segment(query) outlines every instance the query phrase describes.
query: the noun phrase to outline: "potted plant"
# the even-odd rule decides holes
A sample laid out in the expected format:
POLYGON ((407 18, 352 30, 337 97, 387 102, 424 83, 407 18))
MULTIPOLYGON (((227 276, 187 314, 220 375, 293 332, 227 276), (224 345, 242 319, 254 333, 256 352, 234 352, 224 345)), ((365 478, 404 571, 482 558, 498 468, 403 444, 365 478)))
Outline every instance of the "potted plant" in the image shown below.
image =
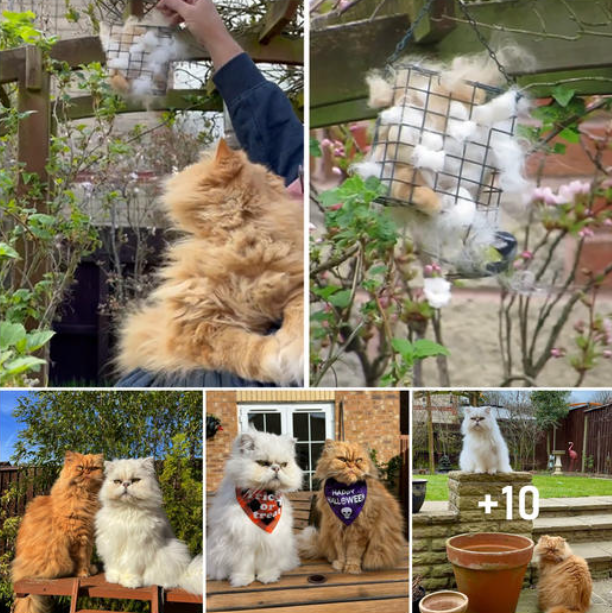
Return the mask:
POLYGON ((424 597, 426 593, 425 589, 422 584, 422 578, 419 574, 413 577, 412 584, 412 613, 419 613, 419 604, 424 597))

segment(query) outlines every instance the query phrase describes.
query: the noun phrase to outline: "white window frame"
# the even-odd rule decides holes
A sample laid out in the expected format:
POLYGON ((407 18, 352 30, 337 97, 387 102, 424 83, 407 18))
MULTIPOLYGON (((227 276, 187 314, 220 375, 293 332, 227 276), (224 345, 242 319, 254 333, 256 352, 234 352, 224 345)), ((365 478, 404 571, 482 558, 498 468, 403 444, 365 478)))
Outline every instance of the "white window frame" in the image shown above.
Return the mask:
MULTIPOLYGON (((270 414, 280 414, 281 420, 281 433, 295 437, 293 430, 293 420, 292 418, 295 413, 311 413, 316 412, 325 414, 325 439, 335 439, 335 402, 308 403, 297 402, 293 403, 238 403, 240 433, 248 428, 249 423, 248 418, 249 412, 265 413, 270 414)), ((312 491, 313 472, 309 472, 309 482, 310 488, 312 491)), ((309 440, 300 442, 312 443, 309 431, 309 440)), ((313 471, 312 459, 310 456, 309 461, 313 471)), ((311 445, 309 444, 309 454, 311 451, 311 445)))

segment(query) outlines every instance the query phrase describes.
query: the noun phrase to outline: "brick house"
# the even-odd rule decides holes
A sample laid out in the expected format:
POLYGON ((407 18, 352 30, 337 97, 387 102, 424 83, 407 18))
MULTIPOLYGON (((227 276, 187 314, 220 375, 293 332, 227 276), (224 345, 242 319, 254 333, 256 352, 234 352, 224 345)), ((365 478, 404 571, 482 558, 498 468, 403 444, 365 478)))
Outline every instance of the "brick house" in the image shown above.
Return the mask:
POLYGON ((249 425, 258 429, 276 433, 287 433, 297 438, 298 462, 306 473, 304 489, 312 489, 312 474, 326 438, 359 442, 375 450, 379 463, 385 463, 407 448, 409 411, 409 393, 397 391, 277 390, 247 390, 243 391, 210 391, 206 393, 206 414, 217 416, 223 429, 206 442, 206 491, 211 492, 216 490, 221 481, 225 463, 229 455, 233 439, 249 425))

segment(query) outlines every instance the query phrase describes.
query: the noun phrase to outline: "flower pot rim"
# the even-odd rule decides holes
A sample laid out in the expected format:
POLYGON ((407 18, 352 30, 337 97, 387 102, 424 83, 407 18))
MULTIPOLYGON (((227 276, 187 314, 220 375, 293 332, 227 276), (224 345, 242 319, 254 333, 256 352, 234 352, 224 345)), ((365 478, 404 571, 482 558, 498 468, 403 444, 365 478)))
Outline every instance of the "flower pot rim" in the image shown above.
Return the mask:
POLYGON ((486 557, 497 556, 507 556, 511 554, 525 553, 534 549, 535 543, 531 538, 521 535, 503 532, 476 532, 472 533, 465 533, 452 536, 446 540, 446 548, 458 552, 468 551, 470 555, 486 557), (463 537, 474 537, 483 535, 490 536, 506 536, 518 539, 522 539, 526 546, 510 550, 498 551, 477 551, 454 546, 450 541, 463 537))
POLYGON ((461 607, 469 603, 469 598, 464 593, 454 590, 440 590, 426 595, 421 599, 420 604, 422 606, 426 606, 428 600, 436 596, 444 595, 456 597, 457 601, 456 606, 461 607))

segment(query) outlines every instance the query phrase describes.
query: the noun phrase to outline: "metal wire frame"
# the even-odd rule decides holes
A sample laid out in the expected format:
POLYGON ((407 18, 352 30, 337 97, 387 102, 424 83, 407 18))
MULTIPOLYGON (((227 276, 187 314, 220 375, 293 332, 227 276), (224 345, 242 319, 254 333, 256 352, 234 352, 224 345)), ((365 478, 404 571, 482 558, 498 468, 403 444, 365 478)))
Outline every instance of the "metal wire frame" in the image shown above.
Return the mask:
POLYGON ((450 137, 448 130, 450 120, 460 121, 464 118, 452 117, 450 111, 451 101, 458 101, 468 110, 468 119, 472 119, 474 107, 503 93, 502 89, 470 81, 462 81, 463 86, 471 89, 471 99, 454 97, 453 92, 445 93, 436 82, 440 76, 440 72, 412 64, 395 64, 394 100, 402 100, 400 123, 383 124, 379 115, 372 144, 373 160, 381 165, 380 179, 387 191, 375 201, 386 206, 413 206, 414 192, 417 187, 425 185, 441 196, 448 195, 457 201, 461 186, 469 191, 477 209, 486 214, 487 218, 496 224, 502 191, 497 182, 498 170, 492 160, 491 138, 497 133, 512 137, 515 129, 515 116, 505 123, 506 129, 498 127, 479 128, 481 135, 485 130, 486 136, 481 140, 464 139, 459 155, 445 150, 445 157, 453 161, 458 168, 456 173, 449 170, 446 163, 444 169, 438 172, 413 167, 410 176, 398 177, 398 167, 411 167, 405 157, 398 162, 402 148, 414 148, 425 133, 436 134, 446 141, 450 137), (418 137, 413 145, 402 140, 403 129, 417 131, 418 137), (422 122, 418 123, 411 122, 409 109, 414 109, 422 113, 422 122), (390 139, 388 134, 390 126, 399 126, 397 139, 390 139), (430 180, 425 183, 417 178, 419 174, 428 176, 430 180), (417 86, 414 82, 413 74, 423 82, 417 86), (476 150, 481 151, 475 160, 472 156, 476 150), (443 101, 436 106, 446 110, 435 109, 435 101, 443 101), (403 193, 401 198, 394 196, 399 190, 403 193), (471 177, 466 177, 464 171, 469 169, 471 177), (422 102, 414 103, 415 94, 422 102), (403 185, 405 189, 397 189, 403 185))
POLYGON ((125 59, 129 62, 127 69, 117 69, 128 81, 132 81, 142 76, 147 76, 151 78, 152 86, 151 95, 165 95, 167 91, 170 65, 170 61, 159 71, 155 71, 150 67, 149 60, 152 52, 144 51, 136 53, 130 53, 130 48, 143 36, 149 31, 155 31, 158 38, 171 40, 173 36, 172 28, 161 26, 154 26, 142 24, 130 26, 130 30, 126 33, 124 24, 114 24, 108 24, 107 33, 102 42, 108 59, 125 59))

